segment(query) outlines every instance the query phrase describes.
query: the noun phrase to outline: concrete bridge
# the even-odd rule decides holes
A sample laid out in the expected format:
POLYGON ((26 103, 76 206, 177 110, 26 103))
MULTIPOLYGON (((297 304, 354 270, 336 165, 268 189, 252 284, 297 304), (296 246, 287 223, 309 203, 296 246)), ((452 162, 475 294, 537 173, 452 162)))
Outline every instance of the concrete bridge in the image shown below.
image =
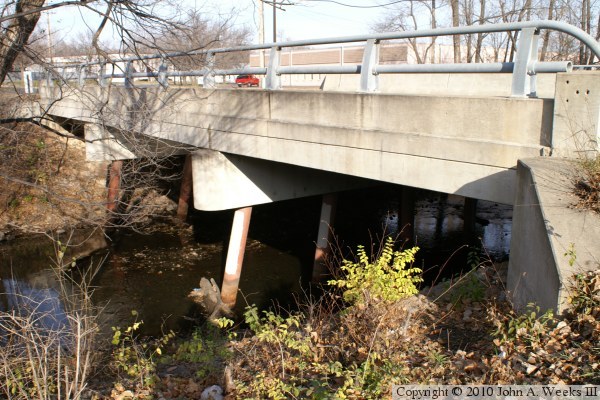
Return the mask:
MULTIPOLYGON (((334 198, 330 193, 384 182, 516 205, 508 286, 518 307, 536 300, 542 307, 562 309, 566 298, 565 285, 570 271, 559 255, 569 239, 550 229, 546 216, 531 165, 545 170, 538 160, 581 157, 581 152, 598 153, 600 109, 600 72, 572 71, 571 63, 542 63, 537 61, 537 36, 546 25, 535 26, 525 22, 516 28, 502 24, 502 29, 517 29, 522 33, 515 63, 457 64, 449 66, 383 66, 377 65, 377 45, 382 39, 456 33, 451 29, 362 38, 367 42, 361 66, 325 67, 326 78, 320 88, 313 90, 282 89, 277 80, 279 75, 317 70, 313 67, 277 67, 278 51, 283 47, 305 45, 303 41, 251 47, 271 49, 270 67, 221 71, 209 68, 203 71, 205 87, 169 88, 166 67, 155 73, 137 73, 128 67, 121 75, 85 75, 81 67, 77 85, 57 76, 40 86, 41 107, 37 112, 58 123, 69 121, 84 125, 88 161, 123 160, 154 154, 190 154, 194 207, 201 210, 236 209, 222 292, 225 303, 234 303, 252 205, 312 195, 324 195, 321 230, 317 242, 317 259, 324 253, 334 198), (224 72, 235 73, 266 73, 267 90, 211 86, 211 75, 224 72), (124 87, 107 84, 110 77, 124 77, 124 87), (143 77, 156 78, 158 83, 135 81, 143 77), (541 212, 541 225, 529 226, 541 212), (90 84, 90 76, 99 82, 90 84)), ((577 252, 588 269, 599 256, 594 244, 577 252)), ((600 59, 600 48, 594 40, 588 44, 600 59)), ((592 228, 595 234, 600 232, 599 223, 592 228)), ((488 31, 500 30, 493 24, 488 31)))

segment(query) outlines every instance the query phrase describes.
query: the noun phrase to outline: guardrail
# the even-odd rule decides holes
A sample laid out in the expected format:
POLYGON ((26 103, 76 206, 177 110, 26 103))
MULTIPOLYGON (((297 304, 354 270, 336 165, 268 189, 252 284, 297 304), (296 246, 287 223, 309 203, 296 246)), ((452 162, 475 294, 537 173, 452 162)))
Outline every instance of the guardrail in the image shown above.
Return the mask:
MULTIPOLYGON (((581 41, 600 59, 600 44, 591 36, 580 29, 565 23, 557 21, 542 20, 461 27, 444 28, 318 39, 281 42, 183 52, 168 53, 133 57, 125 57, 110 61, 113 65, 118 62, 127 63, 123 73, 106 73, 107 61, 89 62, 76 65, 77 71, 75 78, 82 87, 87 79, 97 79, 101 87, 107 86, 109 78, 124 78, 125 87, 132 87, 135 78, 156 78, 159 84, 166 88, 169 84, 168 77, 195 76, 204 76, 204 87, 215 87, 215 76, 245 74, 262 75, 266 77, 265 87, 268 91, 281 89, 281 74, 360 74, 359 92, 378 92, 378 75, 383 74, 410 73, 512 73, 512 96, 520 97, 535 96, 536 74, 543 73, 570 72, 573 68, 571 61, 555 62, 542 62, 537 59, 540 29, 548 29, 566 33, 581 41), (379 65, 379 44, 387 40, 483 33, 504 32, 520 32, 516 54, 514 62, 494 63, 415 64, 379 65), (362 64, 352 65, 306 66, 280 66, 281 49, 303 46, 350 43, 365 42, 362 64), (252 50, 270 50, 269 65, 265 67, 250 67, 221 70, 215 68, 215 54, 252 50), (192 71, 168 71, 167 60, 178 57, 187 57, 196 55, 206 55, 206 65, 204 69, 192 71), (147 72, 134 72, 132 62, 161 58, 162 62, 157 71, 147 72), (92 65, 100 65, 99 74, 88 74, 86 68, 92 65)), ((65 80, 74 77, 60 77, 65 80)))

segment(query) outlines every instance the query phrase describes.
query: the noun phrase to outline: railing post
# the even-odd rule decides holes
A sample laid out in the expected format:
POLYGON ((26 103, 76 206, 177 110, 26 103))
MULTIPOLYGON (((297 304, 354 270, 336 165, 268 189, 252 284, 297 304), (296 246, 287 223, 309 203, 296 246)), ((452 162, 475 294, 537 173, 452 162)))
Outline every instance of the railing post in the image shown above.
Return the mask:
POLYGON ((81 89, 85 84, 86 74, 86 67, 84 66, 79 66, 78 69, 78 84, 81 89))
POLYGON ((168 80, 167 74, 168 68, 166 63, 164 59, 163 59, 159 67, 157 80, 160 85, 161 85, 163 89, 167 89, 169 85, 168 80))
POLYGON ((126 65, 125 72, 125 79, 124 84, 126 88, 132 88, 133 86, 134 81, 133 74, 134 70, 132 61, 128 61, 126 65))
POLYGON ((281 89, 281 77, 277 71, 280 65, 280 59, 281 47, 272 47, 270 52, 269 65, 267 69, 266 82, 266 90, 277 90, 281 89))
POLYGON ((527 96, 536 97, 536 76, 533 70, 533 66, 537 59, 537 54, 539 35, 539 30, 536 28, 525 28, 520 31, 515 63, 513 71, 512 88, 511 96, 516 97, 525 97, 527 96))
POLYGON ((102 62, 100 65, 100 68, 98 74, 98 83, 101 88, 107 87, 107 81, 105 77, 106 73, 106 62, 102 62))
POLYGON ((47 87, 49 88, 53 88, 54 86, 53 72, 51 69, 47 69, 46 74, 47 87))
POLYGON ((215 53, 207 53, 207 66, 206 71, 203 78, 203 88, 216 88, 215 79, 214 67, 215 65, 215 53))
POLYGON ((360 85, 359 92, 374 92, 378 91, 378 77, 375 71, 375 68, 379 60, 379 40, 375 39, 370 39, 366 42, 361 67, 360 85))

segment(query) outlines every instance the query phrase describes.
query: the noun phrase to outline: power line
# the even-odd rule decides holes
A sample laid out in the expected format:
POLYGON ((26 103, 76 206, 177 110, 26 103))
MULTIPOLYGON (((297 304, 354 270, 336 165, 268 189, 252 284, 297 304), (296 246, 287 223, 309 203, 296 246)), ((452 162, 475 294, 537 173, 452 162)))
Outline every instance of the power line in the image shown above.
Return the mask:
POLYGON ((316 2, 331 3, 351 8, 358 8, 363 9, 376 8, 385 7, 396 4, 406 2, 411 2, 416 0, 398 0, 383 4, 374 5, 366 6, 356 5, 344 3, 341 2, 336 0, 305 0, 303 1, 310 2, 316 2))

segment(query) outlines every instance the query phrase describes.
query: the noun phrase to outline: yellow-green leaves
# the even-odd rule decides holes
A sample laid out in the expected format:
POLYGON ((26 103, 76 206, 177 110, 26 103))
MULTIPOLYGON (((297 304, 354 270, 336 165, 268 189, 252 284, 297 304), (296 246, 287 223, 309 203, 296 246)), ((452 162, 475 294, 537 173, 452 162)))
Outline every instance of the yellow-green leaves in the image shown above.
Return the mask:
POLYGON ((422 282, 421 269, 412 266, 419 247, 415 247, 401 251, 393 251, 394 240, 388 236, 379 256, 373 260, 367 255, 363 245, 357 248, 358 262, 344 260, 341 268, 346 274, 344 278, 336 280, 330 280, 328 284, 344 289, 344 299, 352 303, 363 303, 368 299, 379 301, 396 301, 418 293, 417 284, 422 282))

